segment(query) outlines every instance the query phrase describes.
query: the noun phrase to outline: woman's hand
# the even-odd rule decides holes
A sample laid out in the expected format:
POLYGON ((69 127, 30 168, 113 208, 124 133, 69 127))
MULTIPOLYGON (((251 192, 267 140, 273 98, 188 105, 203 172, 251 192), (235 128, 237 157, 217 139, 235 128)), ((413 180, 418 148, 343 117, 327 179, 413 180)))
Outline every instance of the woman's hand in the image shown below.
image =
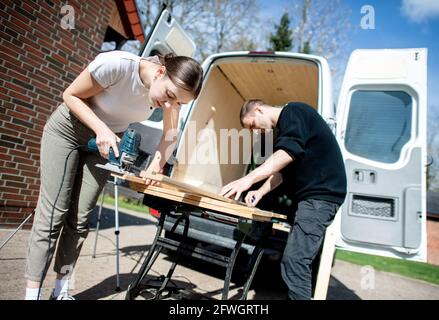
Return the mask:
POLYGON ((156 173, 163 173, 163 169, 161 168, 157 162, 152 162, 149 167, 145 170, 142 170, 140 173, 140 178, 141 176, 144 180, 146 185, 159 186, 160 186, 160 182, 148 178, 151 174, 156 173))
POLYGON ((179 114, 179 107, 177 108, 163 108, 163 133, 160 141, 152 161, 147 169, 140 172, 140 177, 143 178, 146 185, 159 186, 160 182, 147 178, 153 173, 163 173, 163 168, 166 164, 166 160, 171 156, 176 144, 178 131, 177 130, 177 126, 179 114))
POLYGON ((119 142, 120 138, 116 136, 116 134, 111 131, 107 126, 102 126, 96 133, 96 143, 100 153, 100 155, 106 159, 109 159, 109 151, 111 147, 113 150, 114 155, 117 159, 119 156, 119 151, 117 146, 117 142, 119 142))
POLYGON ((264 195, 260 190, 254 190, 248 192, 245 198, 245 201, 248 207, 255 207, 260 200, 264 195))

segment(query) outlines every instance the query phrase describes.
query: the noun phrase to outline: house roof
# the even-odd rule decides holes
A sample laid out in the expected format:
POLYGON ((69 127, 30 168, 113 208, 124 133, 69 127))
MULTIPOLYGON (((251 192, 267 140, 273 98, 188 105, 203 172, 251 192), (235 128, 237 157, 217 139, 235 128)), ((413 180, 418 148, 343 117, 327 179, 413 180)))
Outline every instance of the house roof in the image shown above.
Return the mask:
POLYGON ((120 17, 126 36, 131 40, 139 40, 140 42, 144 42, 145 38, 138 11, 137 7, 134 0, 115 0, 120 17))

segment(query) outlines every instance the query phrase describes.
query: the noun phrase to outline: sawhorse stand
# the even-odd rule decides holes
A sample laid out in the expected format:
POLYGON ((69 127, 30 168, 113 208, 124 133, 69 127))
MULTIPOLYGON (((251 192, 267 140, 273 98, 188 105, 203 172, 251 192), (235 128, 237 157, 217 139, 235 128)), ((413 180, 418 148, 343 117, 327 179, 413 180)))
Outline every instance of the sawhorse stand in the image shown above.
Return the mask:
MULTIPOLYGON (((222 299, 226 300, 228 297, 232 273, 234 269, 236 259, 246 237, 251 232, 251 228, 239 228, 238 238, 234 247, 230 255, 223 255, 201 248, 195 246, 186 242, 189 228, 189 219, 190 213, 185 211, 177 214, 170 211, 161 211, 161 212, 154 240, 148 253, 134 281, 129 287, 127 291, 126 298, 128 300, 134 299, 145 290, 151 291, 155 292, 152 299, 163 299, 169 297, 173 294, 178 292, 180 288, 173 286, 169 286, 169 282, 182 254, 207 261, 226 268, 226 272, 222 294, 222 299), (171 266, 166 275, 159 277, 157 281, 142 283, 159 255, 164 248, 171 250, 176 252, 171 266), (161 236, 167 215, 176 219, 170 233, 174 233, 179 224, 183 225, 182 241, 178 241, 161 236)), ((248 267, 249 272, 244 284, 242 294, 240 299, 245 300, 260 261, 263 254, 262 239, 256 243, 251 255, 248 267)))

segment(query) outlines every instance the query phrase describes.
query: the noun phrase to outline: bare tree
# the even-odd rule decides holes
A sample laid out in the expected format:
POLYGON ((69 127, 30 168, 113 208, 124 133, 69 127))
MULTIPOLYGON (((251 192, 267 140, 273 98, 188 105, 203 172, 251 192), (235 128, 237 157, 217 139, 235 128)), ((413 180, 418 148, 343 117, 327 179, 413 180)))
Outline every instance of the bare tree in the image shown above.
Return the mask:
POLYGON ((250 0, 169 0, 165 1, 155 0, 149 0, 143 1, 137 0, 137 4, 141 17, 141 21, 147 31, 151 27, 164 2, 174 17, 182 26, 194 40, 197 46, 197 58, 202 60, 212 53, 223 51, 246 50, 256 49, 264 47, 264 43, 266 36, 262 31, 264 29, 260 23, 258 2, 250 0))
POLYGON ((190 26, 195 21, 199 20, 203 13, 204 1, 190 0, 137 0, 136 2, 142 23, 147 32, 152 26, 156 18, 165 4, 168 9, 178 21, 178 22, 184 26, 190 26))
POLYGON ((341 0, 293 0, 292 10, 290 12, 293 34, 293 46, 292 51, 299 52, 316 54, 324 57, 329 60, 334 77, 340 76, 341 64, 346 60, 348 52, 346 50, 351 28, 350 19, 351 11, 350 7, 341 0))
POLYGON ((208 14, 205 23, 209 32, 200 34, 203 37, 208 36, 210 40, 206 40, 208 53, 220 52, 227 50, 243 50, 239 47, 244 43, 249 44, 256 34, 255 31, 259 28, 258 24, 259 20, 257 14, 259 9, 256 1, 250 0, 216 0, 205 2, 205 10, 208 14))
POLYGON ((334 0, 330 1, 320 0, 295 0, 291 16, 293 21, 293 35, 296 51, 302 52, 307 42, 308 42, 312 52, 318 55, 322 55, 329 59, 335 56, 342 51, 348 37, 349 31, 351 27, 350 20, 351 9, 341 0, 334 0))

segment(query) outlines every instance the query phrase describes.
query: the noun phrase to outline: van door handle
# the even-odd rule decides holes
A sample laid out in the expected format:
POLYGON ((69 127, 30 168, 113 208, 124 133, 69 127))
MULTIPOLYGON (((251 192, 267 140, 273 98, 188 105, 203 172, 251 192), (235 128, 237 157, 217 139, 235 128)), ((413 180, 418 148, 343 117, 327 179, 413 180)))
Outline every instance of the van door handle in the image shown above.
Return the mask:
POLYGON ((359 170, 355 170, 354 173, 355 181, 359 182, 363 182, 364 178, 364 176, 363 171, 359 170))
POLYGON ((376 171, 359 169, 355 169, 354 172, 354 181, 357 182, 369 184, 375 184, 377 181, 377 175, 376 171))
POLYGON ((376 173, 374 171, 370 171, 372 172, 369 172, 369 177, 370 183, 373 183, 373 185, 376 181, 376 173))

